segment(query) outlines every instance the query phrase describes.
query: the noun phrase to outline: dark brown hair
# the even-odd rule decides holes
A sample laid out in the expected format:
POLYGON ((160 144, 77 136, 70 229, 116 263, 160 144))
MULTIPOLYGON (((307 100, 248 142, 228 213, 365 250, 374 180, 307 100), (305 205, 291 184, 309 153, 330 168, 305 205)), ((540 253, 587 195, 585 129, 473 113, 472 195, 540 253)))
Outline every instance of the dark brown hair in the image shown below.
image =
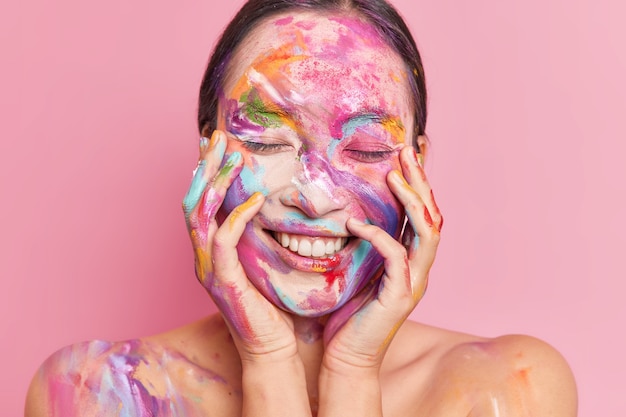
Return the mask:
POLYGON ((269 17, 289 11, 353 11, 358 13, 375 28, 388 45, 398 53, 406 65, 410 77, 409 82, 412 93, 412 102, 414 109, 415 123, 414 142, 418 135, 425 135, 427 112, 426 103, 427 97, 424 73, 421 58, 415 42, 408 28, 396 9, 384 0, 248 0, 242 7, 225 29, 216 45, 204 75, 199 94, 198 123, 201 132, 205 126, 210 133, 216 129, 218 100, 221 91, 232 54, 248 34, 261 22, 269 17))

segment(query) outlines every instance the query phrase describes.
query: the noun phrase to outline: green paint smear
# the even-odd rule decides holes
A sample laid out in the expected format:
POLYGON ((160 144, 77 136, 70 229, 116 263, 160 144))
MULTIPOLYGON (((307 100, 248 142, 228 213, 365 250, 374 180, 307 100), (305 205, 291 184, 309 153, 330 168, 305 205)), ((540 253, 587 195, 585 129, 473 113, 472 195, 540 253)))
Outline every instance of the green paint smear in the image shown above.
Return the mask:
POLYGON ((238 164, 242 158, 241 152, 235 152, 231 154, 226 162, 219 172, 217 178, 217 179, 221 179, 230 176, 236 164, 238 164))
POLYGON ((270 109, 259 96, 257 90, 253 88, 241 96, 240 102, 245 103, 243 109, 248 119, 256 124, 266 128, 275 128, 279 127, 283 124, 282 121, 283 112, 277 109, 270 109))

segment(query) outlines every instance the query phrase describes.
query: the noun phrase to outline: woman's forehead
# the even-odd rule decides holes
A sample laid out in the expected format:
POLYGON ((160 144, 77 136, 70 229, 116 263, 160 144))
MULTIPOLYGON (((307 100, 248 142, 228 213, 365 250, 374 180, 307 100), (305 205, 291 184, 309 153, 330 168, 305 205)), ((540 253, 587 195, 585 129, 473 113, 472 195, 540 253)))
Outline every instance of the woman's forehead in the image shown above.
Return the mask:
POLYGON ((407 75, 404 63, 398 54, 388 46, 372 25, 355 16, 337 12, 324 14, 298 11, 273 17, 262 22, 248 34, 236 51, 229 65, 228 75, 224 85, 227 95, 235 89, 237 84, 250 68, 266 73, 271 72, 275 74, 281 70, 286 76, 302 67, 302 61, 310 60, 318 61, 319 65, 340 66, 366 69, 370 72, 388 75, 395 79, 406 79, 407 75))

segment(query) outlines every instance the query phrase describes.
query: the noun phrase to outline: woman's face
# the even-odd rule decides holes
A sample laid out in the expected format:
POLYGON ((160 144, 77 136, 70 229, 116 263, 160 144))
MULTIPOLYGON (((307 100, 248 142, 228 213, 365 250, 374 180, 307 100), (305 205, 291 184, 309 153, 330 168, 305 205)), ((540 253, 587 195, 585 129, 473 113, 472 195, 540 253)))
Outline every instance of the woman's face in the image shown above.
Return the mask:
POLYGON ((368 282, 380 275, 382 259, 369 243, 351 236, 345 222, 351 217, 376 225, 398 239, 405 212, 387 186, 386 175, 391 169, 399 169, 398 152, 406 143, 410 144, 413 120, 406 69, 400 57, 383 42, 371 26, 351 16, 296 13, 267 20, 248 35, 233 57, 219 104, 218 129, 226 131, 229 139, 227 153, 242 152, 245 167, 228 192, 218 217, 221 222, 235 207, 259 190, 267 197, 260 211, 248 225, 238 245, 239 258, 249 278, 266 297, 281 308, 305 316, 321 316, 340 307, 368 282))

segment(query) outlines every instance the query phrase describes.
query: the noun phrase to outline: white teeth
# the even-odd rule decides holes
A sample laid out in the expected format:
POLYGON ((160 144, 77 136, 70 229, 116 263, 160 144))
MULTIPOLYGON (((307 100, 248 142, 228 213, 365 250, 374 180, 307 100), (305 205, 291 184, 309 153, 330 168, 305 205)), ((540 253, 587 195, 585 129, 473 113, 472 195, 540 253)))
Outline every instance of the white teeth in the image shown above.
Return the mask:
POLYGON ((321 240, 315 240, 312 246, 312 256, 315 257, 320 257, 326 254, 326 248, 324 242, 321 240))
POLYGON ((298 245, 298 253, 299 255, 308 257, 312 255, 312 247, 311 243, 307 240, 301 240, 298 245))
POLYGON ((334 238, 318 237, 310 237, 299 235, 291 235, 287 233, 276 233, 275 238, 283 247, 287 248, 291 251, 299 254, 300 256, 318 258, 331 256, 343 249, 347 242, 347 238, 343 237, 334 238))
POLYGON ((332 254, 337 251, 336 250, 335 247, 335 243, 331 241, 328 241, 325 246, 325 254, 332 254))

